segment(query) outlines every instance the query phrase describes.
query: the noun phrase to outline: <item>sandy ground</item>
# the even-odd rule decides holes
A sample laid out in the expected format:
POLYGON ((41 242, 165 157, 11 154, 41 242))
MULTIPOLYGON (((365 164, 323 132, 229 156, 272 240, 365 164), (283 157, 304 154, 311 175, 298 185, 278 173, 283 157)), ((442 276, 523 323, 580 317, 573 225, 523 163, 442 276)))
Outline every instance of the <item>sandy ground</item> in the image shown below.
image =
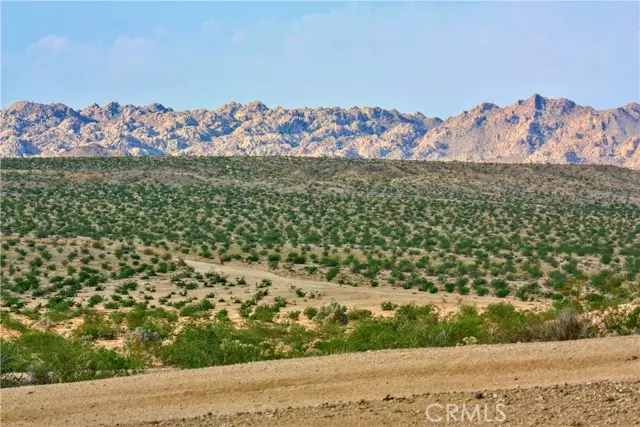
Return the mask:
POLYGON ((506 389, 482 392, 478 395, 469 392, 437 393, 369 401, 329 403, 307 407, 280 409, 229 415, 207 415, 194 418, 172 420, 160 423, 154 422, 126 424, 130 427, 151 427, 160 424, 166 427, 248 426, 325 426, 329 425, 354 426, 476 426, 480 425, 489 426, 611 426, 630 427, 640 425, 640 381, 609 382, 604 381, 588 384, 560 385, 522 389, 506 389), (447 421, 446 405, 454 405, 459 411, 451 410, 447 421), (466 407, 466 415, 462 414, 466 407))
MULTIPOLYGON (((269 289, 269 301, 276 296, 282 296, 292 303, 282 310, 282 316, 291 311, 303 310, 309 306, 319 307, 334 301, 351 308, 366 309, 370 310, 375 314, 385 314, 382 310, 380 304, 386 300, 400 305, 414 303, 419 305, 428 304, 435 304, 444 312, 457 311, 461 304, 472 304, 481 308, 493 303, 502 302, 509 302, 518 308, 534 309, 546 306, 549 302, 525 302, 513 297, 503 298, 487 295, 481 297, 471 294, 464 296, 456 292, 452 293, 441 292, 434 294, 419 291, 415 289, 408 290, 400 287, 384 286, 379 287, 342 285, 331 282, 312 280, 282 276, 255 266, 235 265, 223 265, 191 260, 184 260, 198 272, 205 273, 212 270, 227 275, 232 281, 236 278, 244 277, 250 285, 265 279, 271 280, 273 284, 269 289), (296 296, 294 288, 299 288, 308 293, 314 292, 322 295, 319 299, 301 298, 296 296)), ((255 286, 230 288, 234 295, 244 299, 251 296, 255 291, 255 286)), ((216 296, 223 296, 228 299, 229 294, 214 288, 200 288, 189 293, 198 297, 209 291, 217 291, 216 296)))
POLYGON ((508 418, 503 425, 570 425, 574 426, 613 425, 626 426, 637 425, 640 418, 640 335, 565 342, 476 346, 434 349, 392 350, 311 358, 273 361, 181 371, 163 371, 136 376, 78 383, 25 387, 2 390, 2 426, 63 426, 124 425, 131 426, 282 425, 472 425, 456 423, 429 422, 424 411, 431 404, 487 405, 489 417, 495 421, 499 402, 508 418))

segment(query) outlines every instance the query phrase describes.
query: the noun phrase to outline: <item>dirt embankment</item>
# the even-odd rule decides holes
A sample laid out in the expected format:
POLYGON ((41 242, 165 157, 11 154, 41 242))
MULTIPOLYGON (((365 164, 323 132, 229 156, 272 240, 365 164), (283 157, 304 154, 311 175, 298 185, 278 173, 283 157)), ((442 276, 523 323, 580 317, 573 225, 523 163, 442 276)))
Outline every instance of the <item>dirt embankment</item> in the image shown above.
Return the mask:
MULTIPOLYGON (((637 425, 640 417, 640 335, 566 342, 479 346, 433 349, 392 350, 301 359, 283 360, 182 371, 166 371, 106 380, 2 390, 2 426, 53 426, 110 425, 149 426, 161 423, 168 426, 244 425, 448 425, 443 422, 430 422, 424 413, 428 405, 489 405, 490 414, 500 402, 507 417, 505 425, 637 425)), ((433 410, 434 420, 443 415, 437 406, 433 410)))

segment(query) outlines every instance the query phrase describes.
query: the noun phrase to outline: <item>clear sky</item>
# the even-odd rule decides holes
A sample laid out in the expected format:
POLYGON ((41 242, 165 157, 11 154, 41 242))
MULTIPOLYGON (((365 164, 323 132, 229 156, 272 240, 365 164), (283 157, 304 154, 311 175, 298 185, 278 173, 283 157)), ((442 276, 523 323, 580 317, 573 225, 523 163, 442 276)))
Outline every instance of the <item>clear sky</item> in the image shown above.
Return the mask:
POLYGON ((31 3, 2 1, 2 107, 19 100, 62 102, 76 108, 113 101, 136 104, 158 102, 176 109, 215 108, 230 101, 245 102, 260 100, 270 107, 331 106, 379 106, 445 118, 485 101, 505 105, 538 93, 550 97, 564 97, 599 108, 612 108, 640 99, 640 7, 638 2, 406 2, 402 3, 332 2, 105 2, 31 3))

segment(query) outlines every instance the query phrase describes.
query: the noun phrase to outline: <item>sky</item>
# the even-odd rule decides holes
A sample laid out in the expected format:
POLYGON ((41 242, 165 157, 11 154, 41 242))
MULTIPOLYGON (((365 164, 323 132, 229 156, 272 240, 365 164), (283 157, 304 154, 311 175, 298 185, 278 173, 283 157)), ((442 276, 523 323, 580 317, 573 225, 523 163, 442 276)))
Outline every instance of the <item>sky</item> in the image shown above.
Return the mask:
POLYGON ((113 101, 141 105, 157 102, 179 110, 203 108, 212 109, 232 101, 244 103, 259 99, 269 107, 378 106, 445 118, 487 101, 503 106, 538 93, 548 97, 565 97, 596 108, 614 108, 640 99, 640 2, 187 2, 2 2, 1 107, 20 100, 48 103, 61 102, 76 108, 113 101))

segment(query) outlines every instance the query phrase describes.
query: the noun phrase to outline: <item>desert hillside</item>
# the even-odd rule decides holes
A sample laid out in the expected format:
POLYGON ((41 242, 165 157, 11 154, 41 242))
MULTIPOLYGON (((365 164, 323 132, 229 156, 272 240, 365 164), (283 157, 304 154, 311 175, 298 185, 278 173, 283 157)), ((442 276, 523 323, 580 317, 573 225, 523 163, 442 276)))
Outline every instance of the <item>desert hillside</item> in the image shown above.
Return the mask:
POLYGON ((6 157, 52 156, 142 156, 178 155, 201 156, 293 156, 449 160, 484 162, 571 163, 602 164, 640 169, 640 105, 632 103, 616 109, 598 110, 563 99, 548 99, 536 94, 529 98, 503 108, 487 102, 446 120, 426 117, 422 113, 407 114, 375 107, 271 109, 258 101, 246 104, 231 103, 214 110, 175 111, 158 104, 144 106, 122 105, 114 102, 101 106, 94 104, 81 110, 75 110, 65 105, 18 102, 0 111, 0 155, 6 157))
POLYGON ((293 157, 167 157, 45 158, 3 159, 0 250, 0 321, 2 426, 118 425, 122 426, 293 425, 386 425, 428 425, 424 410, 431 404, 506 405, 507 425, 631 425, 637 420, 640 334, 640 171, 611 166, 515 164, 293 157))

